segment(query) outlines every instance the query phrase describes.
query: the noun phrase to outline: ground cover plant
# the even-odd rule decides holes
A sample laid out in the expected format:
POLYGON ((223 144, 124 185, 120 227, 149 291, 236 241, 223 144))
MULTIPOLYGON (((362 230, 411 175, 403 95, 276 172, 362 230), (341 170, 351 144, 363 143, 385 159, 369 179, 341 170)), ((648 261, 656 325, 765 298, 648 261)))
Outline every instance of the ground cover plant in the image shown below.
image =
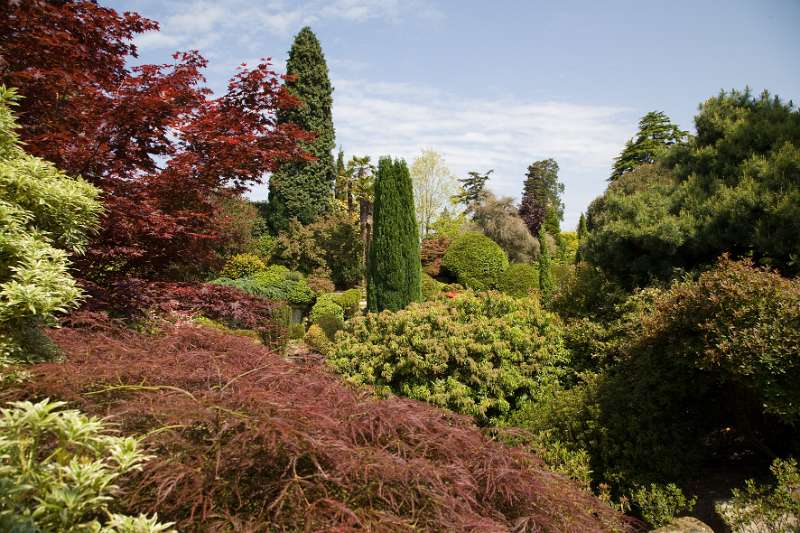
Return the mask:
POLYGON ((68 356, 64 364, 44 364, 31 368, 36 379, 14 393, 27 398, 58 396, 92 415, 112 416, 124 434, 148 435, 142 443, 156 457, 123 484, 125 508, 142 512, 158 510, 161 520, 175 521, 181 529, 201 522, 206 527, 249 531, 354 528, 382 531, 442 530, 459 531, 626 531, 638 527, 563 477, 549 472, 535 455, 497 443, 478 432, 469 419, 406 398, 376 399, 368 390, 348 388, 315 360, 288 361, 249 339, 186 323, 166 324, 154 336, 134 331, 107 320, 96 321, 93 314, 85 319, 92 327, 54 329, 50 335, 68 356))

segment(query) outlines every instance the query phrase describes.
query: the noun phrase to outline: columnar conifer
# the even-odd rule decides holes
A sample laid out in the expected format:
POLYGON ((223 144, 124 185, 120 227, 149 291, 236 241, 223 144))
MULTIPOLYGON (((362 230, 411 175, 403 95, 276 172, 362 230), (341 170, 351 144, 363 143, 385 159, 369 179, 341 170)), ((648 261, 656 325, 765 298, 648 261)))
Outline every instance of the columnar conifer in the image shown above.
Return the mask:
POLYGON ((370 250, 367 281, 367 297, 369 310, 373 312, 402 309, 412 302, 420 300, 420 273, 419 244, 411 178, 405 161, 383 157, 379 162, 374 188, 373 236, 370 250))
POLYGON ((552 275, 550 253, 547 244, 547 234, 544 225, 540 226, 538 236, 540 244, 540 251, 538 263, 539 269, 539 285, 541 294, 543 299, 547 300, 553 292, 554 285, 552 275))

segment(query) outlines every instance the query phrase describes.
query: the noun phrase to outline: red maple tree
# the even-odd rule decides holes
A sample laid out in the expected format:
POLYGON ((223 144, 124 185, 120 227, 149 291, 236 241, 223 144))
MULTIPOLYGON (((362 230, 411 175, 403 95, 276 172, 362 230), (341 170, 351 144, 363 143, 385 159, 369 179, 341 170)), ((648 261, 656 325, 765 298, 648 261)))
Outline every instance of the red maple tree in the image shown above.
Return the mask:
POLYGON ((23 99, 19 108, 20 133, 28 151, 50 161, 69 174, 81 176, 103 189, 105 209, 102 231, 79 264, 84 276, 98 278, 110 275, 134 274, 146 277, 162 277, 172 266, 189 265, 194 269, 208 267, 215 260, 214 248, 224 236, 223 224, 217 216, 220 196, 240 193, 286 160, 311 157, 298 144, 312 136, 295 125, 276 124, 275 111, 300 104, 286 91, 282 77, 273 72, 268 59, 251 69, 243 65, 229 83, 227 93, 213 99, 201 72, 208 62, 196 51, 175 53, 171 64, 128 66, 129 59, 138 57, 132 39, 139 33, 158 30, 158 24, 135 13, 122 13, 86 0, 0 0, 0 83, 17 88, 23 99))

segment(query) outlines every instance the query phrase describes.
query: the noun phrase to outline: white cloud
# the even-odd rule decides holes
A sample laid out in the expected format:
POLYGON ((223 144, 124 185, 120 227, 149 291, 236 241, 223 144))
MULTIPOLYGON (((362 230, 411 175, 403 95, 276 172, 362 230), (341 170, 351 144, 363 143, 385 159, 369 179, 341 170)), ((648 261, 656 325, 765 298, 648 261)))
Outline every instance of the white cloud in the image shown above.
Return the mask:
POLYGON ((560 175, 566 186, 566 214, 564 228, 572 228, 588 202, 603 190, 611 163, 635 125, 626 108, 553 101, 541 102, 510 98, 463 98, 429 88, 405 84, 378 83, 356 80, 335 80, 334 116, 337 140, 348 154, 365 154, 377 157, 387 154, 403 157, 410 161, 425 147, 432 147, 443 154, 452 171, 462 176, 471 170, 495 170, 490 185, 497 193, 518 197, 527 166, 535 160, 553 157, 561 167, 560 175))

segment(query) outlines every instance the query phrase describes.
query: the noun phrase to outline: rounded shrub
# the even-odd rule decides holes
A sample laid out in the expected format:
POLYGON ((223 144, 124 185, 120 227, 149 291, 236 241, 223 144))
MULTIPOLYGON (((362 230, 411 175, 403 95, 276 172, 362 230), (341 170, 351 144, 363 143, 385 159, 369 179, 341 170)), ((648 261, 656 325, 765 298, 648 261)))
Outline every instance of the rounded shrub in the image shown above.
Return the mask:
POLYGON ((243 253, 235 255, 228 259, 224 267, 220 273, 220 277, 224 278, 237 279, 244 278, 250 276, 266 269, 266 265, 257 255, 250 253, 243 253))
POLYGON ((320 326, 316 324, 312 324, 308 329, 305 335, 304 340, 305 344, 311 349, 323 355, 327 354, 332 350, 333 345, 326 334, 320 326))
POLYGON ((536 299, 517 299, 498 293, 475 294, 468 292, 454 298, 412 305, 403 311, 374 313, 349 321, 345 330, 337 335, 335 348, 328 356, 329 365, 355 382, 373 385, 379 389, 421 400, 462 413, 476 416, 480 421, 492 421, 509 413, 541 387, 558 377, 568 359, 557 317, 541 309, 536 299))
POLYGON ((508 267, 509 262, 505 253, 499 245, 481 233, 475 232, 468 232, 455 239, 448 248, 442 260, 442 269, 454 276, 465 287, 477 290, 485 290, 495 288, 501 275, 508 267))
POLYGON ((349 319, 357 315, 360 310, 360 305, 362 298, 362 294, 361 290, 357 288, 353 288, 336 295, 335 300, 343 309, 345 318, 349 319))
POLYGON ((315 295, 314 291, 309 286, 305 279, 302 279, 298 281, 287 280, 288 285, 287 296, 287 301, 292 304, 303 306, 309 305, 314 301, 315 295))
POLYGON ((520 263, 512 263, 502 274, 498 281, 498 290, 515 297, 524 297, 530 295, 532 291, 538 289, 539 283, 539 276, 538 268, 532 264, 520 263))
POLYGON ((325 333, 329 339, 333 339, 335 335, 344 325, 344 312, 341 306, 335 302, 332 294, 327 294, 321 296, 313 306, 309 317, 312 323, 318 325, 325 333))

